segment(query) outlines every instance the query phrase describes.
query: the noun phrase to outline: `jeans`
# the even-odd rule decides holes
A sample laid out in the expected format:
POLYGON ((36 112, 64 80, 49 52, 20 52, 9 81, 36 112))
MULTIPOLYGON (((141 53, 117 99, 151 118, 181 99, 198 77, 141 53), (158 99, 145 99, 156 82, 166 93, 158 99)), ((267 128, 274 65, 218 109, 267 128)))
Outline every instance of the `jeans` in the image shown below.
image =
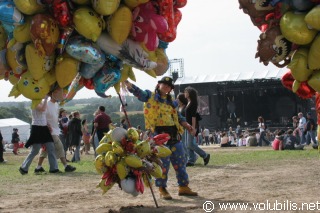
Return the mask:
POLYGON ((263 132, 260 132, 259 143, 258 141, 258 146, 262 146, 262 141, 265 141, 266 145, 269 145, 270 144, 270 140, 269 142, 265 137, 266 135, 265 131, 261 131, 263 132))
POLYGON ((182 135, 182 142, 184 150, 185 162, 189 161, 188 160, 188 154, 187 137, 188 131, 186 130, 185 129, 182 135))
POLYGON ((311 131, 307 131, 306 136, 306 142, 308 146, 311 142, 311 140, 312 140, 314 144, 318 144, 317 143, 315 136, 315 131, 313 130, 309 130, 311 131))
POLYGON ((304 135, 304 130, 302 129, 300 129, 300 143, 301 145, 305 145, 306 141, 306 135, 304 135))
MULTIPOLYGON (((48 142, 44 144, 46 148, 46 150, 48 154, 48 159, 50 167, 50 171, 53 171, 58 169, 58 164, 56 159, 54 143, 52 142, 48 142)), ((30 152, 22 164, 21 168, 25 171, 28 171, 31 164, 34 158, 35 157, 36 157, 40 150, 42 146, 42 144, 34 144, 31 146, 31 150, 30 152)))
POLYGON ((194 153, 197 153, 200 157, 205 158, 207 157, 207 153, 199 147, 197 143, 196 142, 196 138, 193 136, 188 132, 187 134, 187 138, 188 146, 187 146, 189 150, 189 157, 188 162, 194 164, 196 160, 196 154, 194 153))
POLYGON ((77 146, 76 147, 74 151, 74 154, 71 161, 73 162, 77 162, 80 161, 80 144, 77 146))

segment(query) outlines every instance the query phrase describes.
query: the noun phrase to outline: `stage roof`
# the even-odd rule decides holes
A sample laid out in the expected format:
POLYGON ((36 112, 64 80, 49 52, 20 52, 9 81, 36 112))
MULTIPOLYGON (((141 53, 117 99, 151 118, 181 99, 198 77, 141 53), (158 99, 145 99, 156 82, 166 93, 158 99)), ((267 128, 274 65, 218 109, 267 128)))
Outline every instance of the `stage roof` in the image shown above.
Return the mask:
POLYGON ((209 75, 187 76, 186 76, 182 78, 178 78, 175 83, 175 85, 192 84, 206 83, 217 82, 238 81, 244 81, 268 79, 281 79, 284 74, 289 70, 286 69, 278 69, 280 70, 266 71, 245 72, 239 73, 225 73, 209 75))

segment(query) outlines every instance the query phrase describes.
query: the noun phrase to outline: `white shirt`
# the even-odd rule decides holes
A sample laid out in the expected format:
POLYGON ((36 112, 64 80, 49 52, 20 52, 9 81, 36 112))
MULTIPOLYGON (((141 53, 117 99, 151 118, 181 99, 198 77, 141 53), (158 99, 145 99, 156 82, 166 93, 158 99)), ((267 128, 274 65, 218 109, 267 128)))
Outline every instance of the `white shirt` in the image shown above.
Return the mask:
POLYGON ((305 117, 303 117, 299 119, 299 127, 298 125, 299 129, 304 129, 305 123, 306 125, 306 121, 305 117))
POLYGON ((259 125, 260 133, 264 131, 265 131, 265 129, 261 127, 265 126, 264 125, 264 123, 259 123, 259 125))
POLYGON ((35 109, 32 109, 32 125, 39 126, 47 126, 46 112, 45 111, 43 112, 40 111, 35 109))
POLYGON ((46 115, 47 121, 50 126, 52 129, 51 135, 59 135, 61 130, 60 130, 58 121, 59 111, 59 107, 58 103, 54 103, 50 101, 48 101, 47 106, 46 115))
POLYGON ((209 137, 210 133, 208 129, 205 128, 203 131, 203 135, 206 137, 209 137))

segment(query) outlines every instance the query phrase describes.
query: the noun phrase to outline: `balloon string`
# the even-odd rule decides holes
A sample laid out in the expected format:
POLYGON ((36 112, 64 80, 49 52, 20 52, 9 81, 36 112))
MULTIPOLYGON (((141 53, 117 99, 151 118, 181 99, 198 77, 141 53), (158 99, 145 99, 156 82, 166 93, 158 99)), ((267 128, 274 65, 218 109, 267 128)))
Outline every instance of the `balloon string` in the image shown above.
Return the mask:
POLYGON ((126 120, 128 124, 129 129, 131 127, 131 123, 130 122, 126 111, 125 106, 121 98, 120 93, 118 93, 119 98, 121 103, 122 108, 125 115, 126 120))

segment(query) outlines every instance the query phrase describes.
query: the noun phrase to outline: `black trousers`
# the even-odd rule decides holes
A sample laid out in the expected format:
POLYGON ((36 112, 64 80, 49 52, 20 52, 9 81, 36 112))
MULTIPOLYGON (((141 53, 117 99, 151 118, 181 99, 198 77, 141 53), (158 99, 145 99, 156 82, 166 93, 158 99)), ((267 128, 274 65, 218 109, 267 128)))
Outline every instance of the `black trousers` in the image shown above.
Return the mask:
POLYGON ((2 141, 0 143, 0 162, 3 162, 4 161, 3 156, 4 149, 2 141))

